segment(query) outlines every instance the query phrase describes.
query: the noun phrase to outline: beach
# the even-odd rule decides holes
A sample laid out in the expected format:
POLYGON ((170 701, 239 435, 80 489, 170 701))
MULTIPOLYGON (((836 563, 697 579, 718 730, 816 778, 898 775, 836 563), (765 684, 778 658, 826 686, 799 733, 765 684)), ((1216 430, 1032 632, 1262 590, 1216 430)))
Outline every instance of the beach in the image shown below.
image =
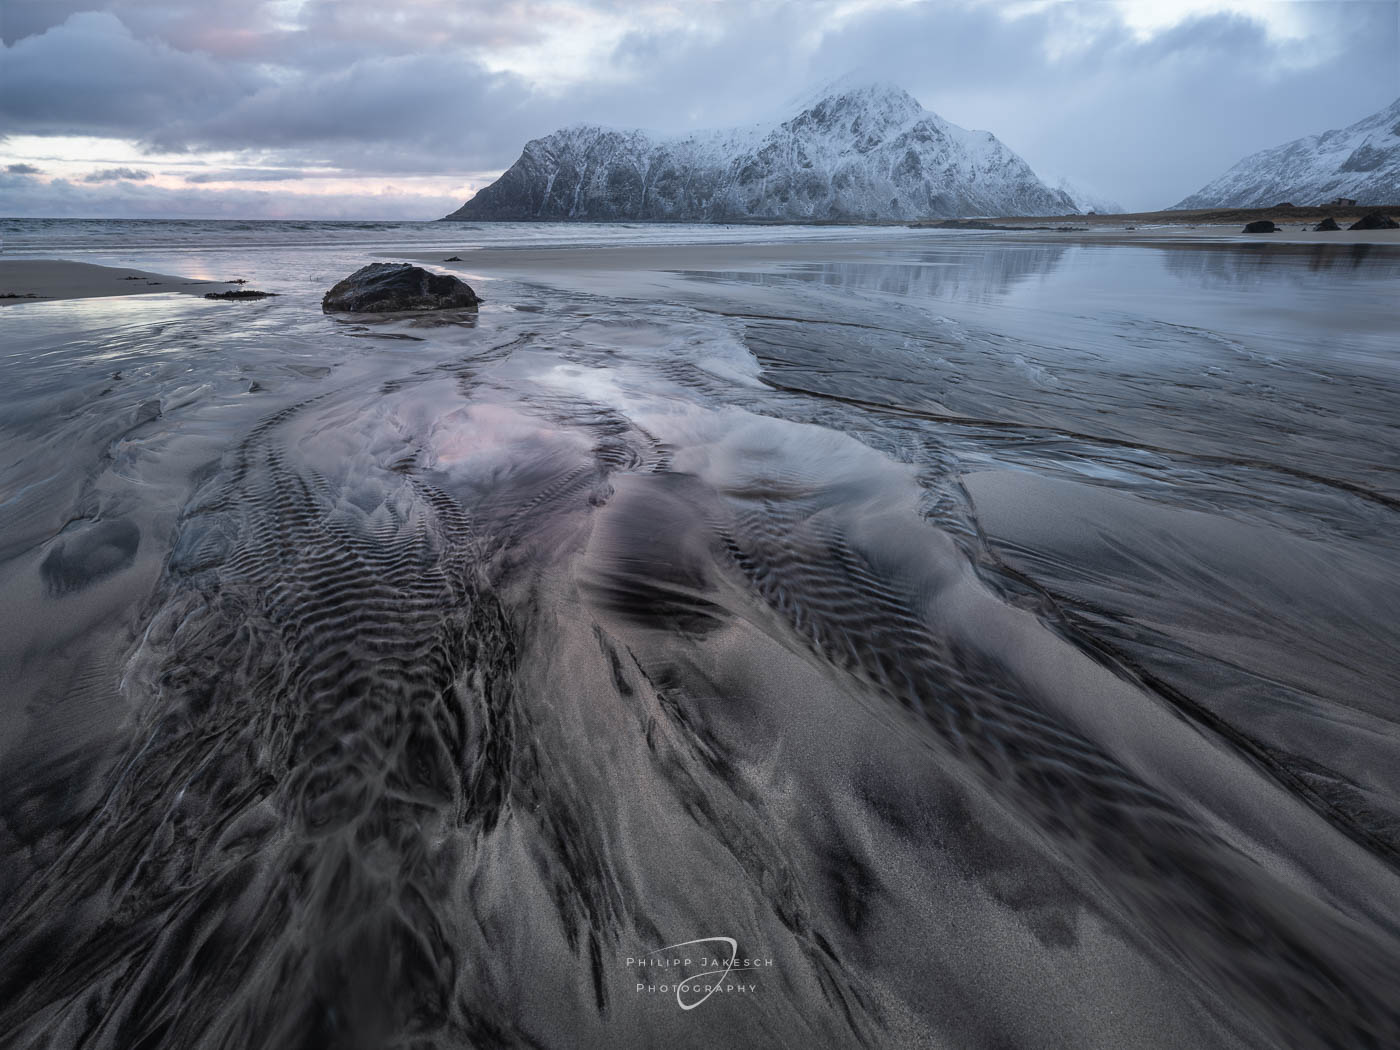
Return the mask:
POLYGON ((58 224, 9 228, 0 291, 47 297, 6 301, 0 450, 0 1024, 22 1044, 100 1024, 98 1044, 159 1026, 168 1045, 317 1045, 333 1022, 368 1045, 604 1047, 733 1043, 781 1046, 1379 1046, 1400 1040, 1392 977, 1400 963, 1400 540, 1400 376, 1393 349, 1400 256, 1394 233, 1241 235, 1237 226, 1075 232, 559 224, 58 224), (324 291, 363 264, 409 261, 464 278, 483 299, 476 314, 379 316, 323 314, 324 291), (692 1012, 664 967, 639 975, 638 958, 705 958, 730 942, 748 967, 692 1012), (277 294, 251 303, 202 298, 234 286, 277 294))
MULTIPOLYGON (((575 239, 581 243, 555 246, 548 241, 518 247, 488 246, 489 255, 447 262, 450 252, 420 251, 375 252, 375 258, 410 260, 444 270, 471 273, 475 264, 489 261, 489 267, 516 273, 534 270, 652 272, 825 261, 829 262, 870 260, 890 246, 891 239, 918 237, 899 225, 776 227, 791 236, 764 243, 765 226, 689 227, 702 235, 667 240, 667 224, 632 224, 622 229, 644 230, 653 235, 631 244, 610 237, 611 243, 588 243, 586 233, 575 239)), ((995 237, 1056 243, 1207 242, 1240 245, 1268 244, 1331 245, 1400 245, 1400 230, 1314 231, 1315 221, 1290 223, 1288 214, 1256 209, 1241 215, 1269 217, 1281 223, 1275 234, 1243 234, 1240 222, 1163 222, 1172 213, 1154 213, 1140 217, 1102 216, 1068 216, 1047 220, 1012 217, 987 221, 1008 227, 1005 232, 968 230, 968 234, 992 232, 995 237), (1031 222, 1057 223, 1062 229, 1027 230, 1015 228, 1031 222)), ((199 295, 242 287, 236 279, 222 281, 184 277, 75 260, 26 258, 0 260, 0 306, 33 301, 157 294, 173 291, 199 295)), ((441 224, 434 239, 446 245, 461 241, 456 224, 441 224)), ((593 232, 600 224, 578 224, 578 229, 593 232)))
POLYGON ((22 260, 0 259, 0 307, 36 300, 62 300, 148 294, 158 290, 202 295, 208 292, 223 291, 236 286, 233 282, 209 282, 122 267, 112 267, 71 260, 26 258, 22 260))

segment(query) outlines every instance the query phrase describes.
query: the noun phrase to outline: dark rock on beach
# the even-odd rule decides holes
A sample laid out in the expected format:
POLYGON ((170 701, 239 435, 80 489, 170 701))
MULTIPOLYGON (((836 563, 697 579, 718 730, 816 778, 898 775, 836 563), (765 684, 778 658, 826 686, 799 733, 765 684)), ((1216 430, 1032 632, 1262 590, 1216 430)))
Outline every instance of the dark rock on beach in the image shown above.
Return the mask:
POLYGON ((256 300, 275 296, 279 293, 271 293, 255 290, 234 290, 222 292, 204 294, 205 299, 236 301, 256 300))
POLYGON ((1348 230, 1365 230, 1400 229, 1400 224, 1379 212, 1373 212, 1363 217, 1349 227, 1348 230))
POLYGON ((1257 220, 1248 223, 1242 230, 1246 233, 1270 233, 1277 232, 1277 227, 1271 220, 1257 220))
POLYGON ((451 275, 440 275, 407 263, 376 263, 365 266, 337 284, 323 297, 323 311, 370 312, 379 313, 449 309, 476 310, 480 299, 466 283, 451 275))
POLYGON ((1328 216, 1314 226, 1314 231, 1325 232, 1339 231, 1340 227, 1333 217, 1328 216))

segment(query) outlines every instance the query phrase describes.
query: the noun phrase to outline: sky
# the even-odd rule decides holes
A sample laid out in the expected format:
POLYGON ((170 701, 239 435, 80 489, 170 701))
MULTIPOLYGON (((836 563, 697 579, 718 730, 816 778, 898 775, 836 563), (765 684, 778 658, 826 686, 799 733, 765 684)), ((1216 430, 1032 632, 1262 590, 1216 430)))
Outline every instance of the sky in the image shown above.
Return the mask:
POLYGON ((1400 0, 966 0, 960 3, 875 0, 0 0, 0 216, 433 219, 453 210, 512 163, 527 139, 579 122, 677 131, 792 117, 792 100, 837 77, 867 75, 903 86, 928 108, 960 126, 991 131, 1049 180, 1063 176, 1132 210, 1171 206, 1251 152, 1361 119, 1400 97, 1400 0))

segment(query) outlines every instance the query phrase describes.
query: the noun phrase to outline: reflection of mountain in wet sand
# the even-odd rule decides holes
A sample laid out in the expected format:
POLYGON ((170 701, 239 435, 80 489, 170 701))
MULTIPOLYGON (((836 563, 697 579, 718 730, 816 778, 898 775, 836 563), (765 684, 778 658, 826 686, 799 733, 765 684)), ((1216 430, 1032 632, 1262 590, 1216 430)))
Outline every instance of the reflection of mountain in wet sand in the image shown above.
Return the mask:
POLYGON ((1249 288, 1280 280, 1307 283, 1319 272, 1356 270, 1365 267, 1368 280, 1382 280, 1400 277, 1400 253, 1391 247, 1368 244, 1315 245, 1290 243, 1249 245, 1193 245, 1190 251, 1181 250, 1187 245, 1163 241, 1152 243, 1152 247, 1162 251, 1167 271, 1180 279, 1208 285, 1226 285, 1249 288))
POLYGON ((910 253, 917 261, 902 263, 885 261, 803 262, 784 267, 778 273, 729 270, 687 273, 712 280, 749 282, 770 287, 797 280, 840 288, 887 293, 895 296, 992 302, 1009 291, 1016 282, 1033 276, 1041 277, 1054 271, 1068 246, 1025 244, 992 248, 985 246, 970 250, 944 249, 939 251, 910 253))

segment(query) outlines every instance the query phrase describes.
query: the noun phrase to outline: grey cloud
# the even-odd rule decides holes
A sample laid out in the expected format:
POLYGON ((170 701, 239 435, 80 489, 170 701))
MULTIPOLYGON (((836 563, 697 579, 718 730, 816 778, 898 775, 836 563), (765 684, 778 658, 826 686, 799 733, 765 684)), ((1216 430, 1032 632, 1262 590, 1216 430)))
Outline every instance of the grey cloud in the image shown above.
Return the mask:
POLYGON ((1085 5, 1057 4, 1011 19, 1002 4, 919 4, 858 10, 830 1, 706 4, 704 32, 657 30, 637 6, 597 0, 600 13, 631 15, 635 26, 610 55, 608 76, 583 78, 564 91, 549 91, 482 64, 493 49, 537 43, 543 28, 569 16, 568 0, 505 0, 493 4, 438 0, 393 6, 378 0, 306 0, 293 27, 280 24, 264 0, 93 0, 94 13, 66 0, 6 0, 8 47, 0 64, 0 132, 105 134, 172 151, 221 150, 245 155, 240 167, 186 177, 195 186, 237 171, 236 181, 264 181, 267 167, 307 174, 330 166, 348 174, 458 174, 503 169, 527 139, 576 121, 670 129, 728 125, 780 115, 783 101, 816 83, 856 68, 905 85, 928 106, 956 123, 992 131, 1041 171, 1068 174, 1133 207, 1156 207, 1177 200, 1252 150, 1354 120, 1400 96, 1394 0, 1289 5, 1315 30, 1297 59, 1251 20, 1222 16, 1198 18, 1150 38, 1138 38, 1099 5, 1093 33, 1074 28, 1085 5), (1075 48, 1052 54, 1046 40, 1074 33, 1075 48), (1333 43, 1341 55, 1315 61, 1333 43))
POLYGON ((155 135, 153 141, 162 144, 198 141, 249 146, 281 146, 344 140, 382 141, 431 133, 460 134, 491 119, 483 104, 497 80, 473 66, 447 56, 428 55, 365 59, 347 68, 326 72, 309 72, 290 83, 272 83, 207 118, 184 121, 155 135))
POLYGON ((152 173, 148 171, 126 167, 111 168, 96 170, 87 174, 83 178, 84 183, 102 183, 122 180, 137 181, 144 181, 152 178, 152 173))
POLYGON ((157 148, 273 149, 286 167, 333 165, 339 168, 423 174, 508 166, 523 143, 523 127, 537 135, 568 119, 577 119, 577 112, 546 97, 536 97, 518 77, 491 73, 453 56, 432 54, 368 59, 323 73, 309 73, 291 82, 269 85, 209 117, 174 122, 152 133, 148 141, 157 148))
POLYGON ((154 129, 174 121, 219 112, 264 82, 266 74, 234 65, 220 65, 207 55, 180 51, 157 39, 138 39, 116 16, 108 12, 81 12, 38 35, 28 37, 6 48, 0 66, 0 133, 105 135, 143 140, 154 129))
POLYGON ((288 168, 271 169, 267 168, 234 168, 183 175, 184 181, 191 184, 204 184, 218 182, 245 182, 298 180, 314 177, 315 173, 307 172, 300 169, 288 168))
POLYGON ((40 34, 53 27, 62 24, 70 15, 86 10, 92 10, 99 6, 87 0, 5 0, 4 17, 0 19, 0 39, 6 44, 11 44, 26 37, 40 34))
POLYGON ((25 163, 11 163, 6 166, 6 173, 13 175, 34 175, 43 174, 42 170, 32 165, 25 163))
POLYGON ((461 202, 442 195, 395 192, 330 196, 241 189, 218 191, 197 188, 177 189, 127 181, 92 185, 60 179, 45 182, 31 177, 0 174, 0 199, 5 200, 5 214, 20 217, 241 218, 424 220, 438 218, 461 202))

